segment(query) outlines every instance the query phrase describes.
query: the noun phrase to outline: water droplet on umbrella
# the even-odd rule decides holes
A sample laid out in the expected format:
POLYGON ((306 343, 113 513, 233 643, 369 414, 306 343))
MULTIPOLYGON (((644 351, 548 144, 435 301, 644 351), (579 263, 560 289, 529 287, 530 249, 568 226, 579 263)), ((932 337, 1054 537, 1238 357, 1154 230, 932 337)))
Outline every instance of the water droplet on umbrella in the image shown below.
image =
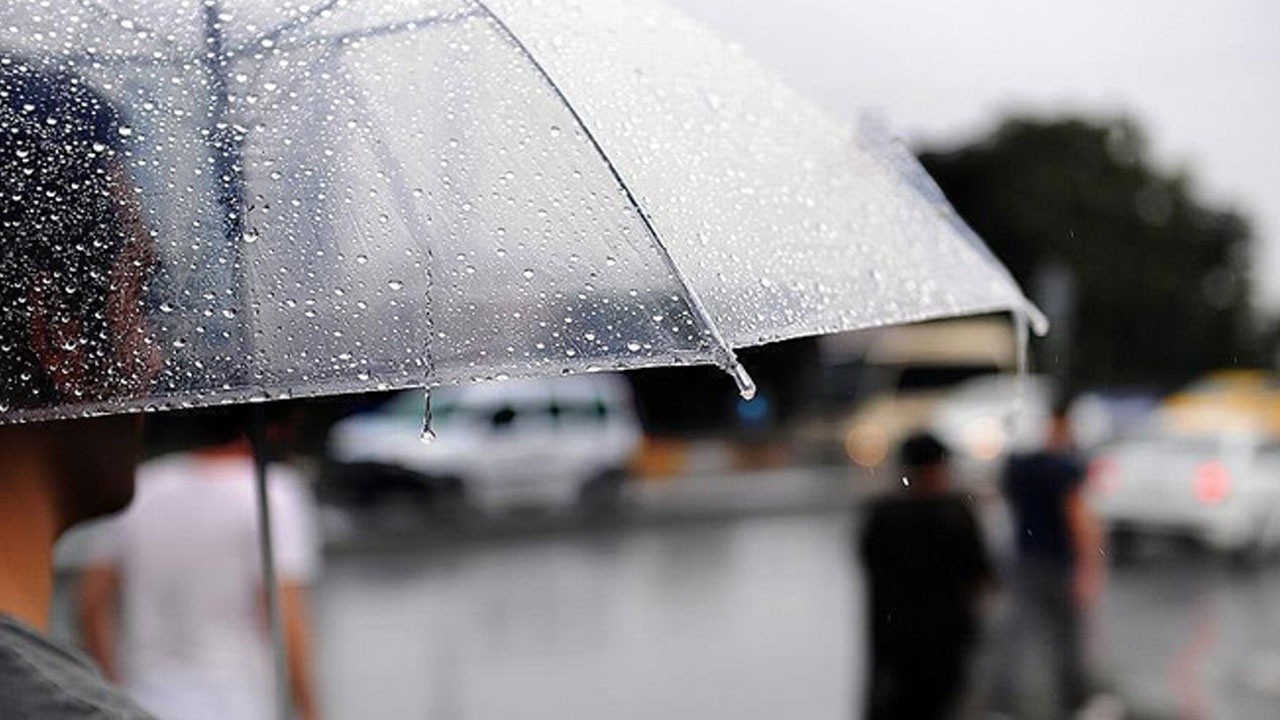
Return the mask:
POLYGON ((387 284, 390 289, 394 291, 398 291, 404 288, 404 284, 401 280, 390 280, 387 284))

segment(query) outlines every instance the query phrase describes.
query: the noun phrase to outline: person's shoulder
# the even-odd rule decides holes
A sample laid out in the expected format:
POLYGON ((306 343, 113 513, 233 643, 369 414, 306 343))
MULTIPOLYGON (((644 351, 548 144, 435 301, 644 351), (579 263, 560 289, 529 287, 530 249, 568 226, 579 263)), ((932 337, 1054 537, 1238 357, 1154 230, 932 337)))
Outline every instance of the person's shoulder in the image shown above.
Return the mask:
POLYGON ((953 489, 938 494, 937 499, 938 503, 949 510, 958 510, 971 513, 977 501, 975 497, 971 494, 953 489))
POLYGON ((887 493, 874 498, 867 503, 867 512, 871 515, 882 515, 893 514, 899 512, 911 502, 910 498, 898 493, 887 493))
POLYGON ((1085 458, 1077 453, 1061 453, 1056 459, 1060 471, 1066 483, 1074 485, 1084 480, 1087 473, 1088 466, 1085 458))
POLYGON ((1060 475, 1068 475, 1083 472, 1086 466, 1081 456, 1073 452, 1066 451, 1043 449, 1032 454, 1031 458, 1038 474, 1054 473, 1060 475))
POLYGON ((1004 470, 1002 479, 1005 485, 1014 484, 1020 481, 1027 475, 1032 472, 1037 460, 1037 453, 1030 451, 1012 452, 1006 459, 1004 465, 1004 470))
POLYGON ((185 478, 190 476, 193 460, 191 456, 185 453, 171 453, 150 459, 140 464, 137 471, 137 481, 139 485, 146 484, 157 484, 175 478, 185 478))
POLYGON ((1025 450, 1012 452, 1007 456, 1004 462, 1004 466, 1006 474, 1010 474, 1022 471, 1026 467, 1033 462, 1037 453, 1025 450))
POLYGON ((88 661, 74 652, 61 647, 15 621, 0 616, 0 718, 19 720, 152 720, 150 716, 106 683, 88 661))
POLYGON ((1062 462, 1074 470, 1084 472, 1087 468, 1088 464, 1088 460, 1086 456, 1078 452, 1064 453, 1061 457, 1062 462))
POLYGON ((975 502, 972 496, 953 490, 938 494, 933 502, 939 514, 948 518, 966 518, 973 517, 975 512, 975 502))
POLYGON ((884 494, 869 500, 865 505, 863 511, 863 518, 866 530, 877 529, 883 529, 887 523, 892 523, 893 519, 899 517, 904 504, 904 498, 895 494, 884 494))

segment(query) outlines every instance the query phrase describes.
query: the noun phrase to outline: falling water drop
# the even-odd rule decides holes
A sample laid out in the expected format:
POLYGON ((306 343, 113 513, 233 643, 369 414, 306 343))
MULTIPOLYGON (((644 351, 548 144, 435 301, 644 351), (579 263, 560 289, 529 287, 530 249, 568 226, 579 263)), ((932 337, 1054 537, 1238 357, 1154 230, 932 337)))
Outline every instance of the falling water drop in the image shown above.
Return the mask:
POLYGON ((435 441, 437 437, 432 425, 433 417, 431 395, 430 389, 424 389, 424 409, 423 422, 420 437, 421 442, 425 444, 429 444, 435 441))

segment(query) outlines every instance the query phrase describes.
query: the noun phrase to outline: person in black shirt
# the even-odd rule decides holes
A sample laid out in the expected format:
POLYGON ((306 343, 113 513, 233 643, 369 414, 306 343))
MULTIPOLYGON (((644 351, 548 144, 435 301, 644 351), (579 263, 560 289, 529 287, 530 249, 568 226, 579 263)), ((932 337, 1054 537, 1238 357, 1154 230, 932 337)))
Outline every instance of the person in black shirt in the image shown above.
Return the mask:
POLYGON ((1000 665, 991 699, 996 709, 1014 713, 1023 650, 1029 638, 1045 637, 1056 661, 1057 687, 1056 705, 1064 717, 1081 708, 1087 696, 1086 673, 1082 643, 1082 614, 1100 590, 1102 575, 1099 535, 1083 496, 1085 466, 1075 453, 1070 424, 1064 406, 1055 410, 1044 449, 1010 457, 1001 483, 1012 517, 1017 553, 1011 580, 1011 605, 998 659, 1000 665))
POLYGON ((946 717, 954 708, 964 686, 965 667, 976 636, 978 599, 992 572, 976 520, 966 501, 950 491, 949 452, 937 439, 924 433, 907 438, 899 452, 907 489, 904 495, 884 498, 869 508, 860 546, 870 585, 870 623, 873 662, 868 715, 872 720, 906 718, 921 720, 946 717))

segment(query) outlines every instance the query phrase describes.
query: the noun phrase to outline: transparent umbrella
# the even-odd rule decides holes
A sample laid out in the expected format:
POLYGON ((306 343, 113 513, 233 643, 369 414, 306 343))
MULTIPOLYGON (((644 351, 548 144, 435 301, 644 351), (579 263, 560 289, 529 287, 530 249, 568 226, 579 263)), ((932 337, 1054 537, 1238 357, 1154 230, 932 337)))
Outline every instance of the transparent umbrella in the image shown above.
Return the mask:
POLYGON ((1018 286, 954 213, 911 156, 880 131, 845 128, 692 21, 650 0, 313 0, 71 0, 0 5, 0 241, 0 347, 8 367, 0 376, 0 421, 14 422, 653 365, 713 363, 732 373, 746 396, 753 390, 734 348, 801 336, 963 314, 1002 311, 1039 321, 1018 286))
MULTIPOLYGON (((677 363, 713 363, 735 371, 733 348, 804 335, 957 314, 1029 308, 1015 283, 920 180, 926 178, 883 136, 842 128, 730 47, 673 11, 649 2, 467 2, 459 0, 320 0, 311 5, 250 0, 87 0, 65 3, 6 3, 0 10, 5 77, 22 76, 21 65, 73 78, 106 100, 115 135, 86 149, 123 182, 134 231, 150 237, 151 272, 135 305, 150 358, 70 395, 30 392, 19 375, 0 378, 4 420, 22 420, 468 381, 474 379, 677 363)), ((54 233, 43 252, 70 256, 80 238, 54 233)), ((31 270, 22 252, 1 258, 5 275, 31 270)), ((48 188, 43 201, 75 212, 57 188, 48 188)), ((19 172, 8 201, 29 205, 19 172)), ((25 121, 18 106, 5 125, 25 121)), ((23 157, 6 159, 22 172, 23 157)))

